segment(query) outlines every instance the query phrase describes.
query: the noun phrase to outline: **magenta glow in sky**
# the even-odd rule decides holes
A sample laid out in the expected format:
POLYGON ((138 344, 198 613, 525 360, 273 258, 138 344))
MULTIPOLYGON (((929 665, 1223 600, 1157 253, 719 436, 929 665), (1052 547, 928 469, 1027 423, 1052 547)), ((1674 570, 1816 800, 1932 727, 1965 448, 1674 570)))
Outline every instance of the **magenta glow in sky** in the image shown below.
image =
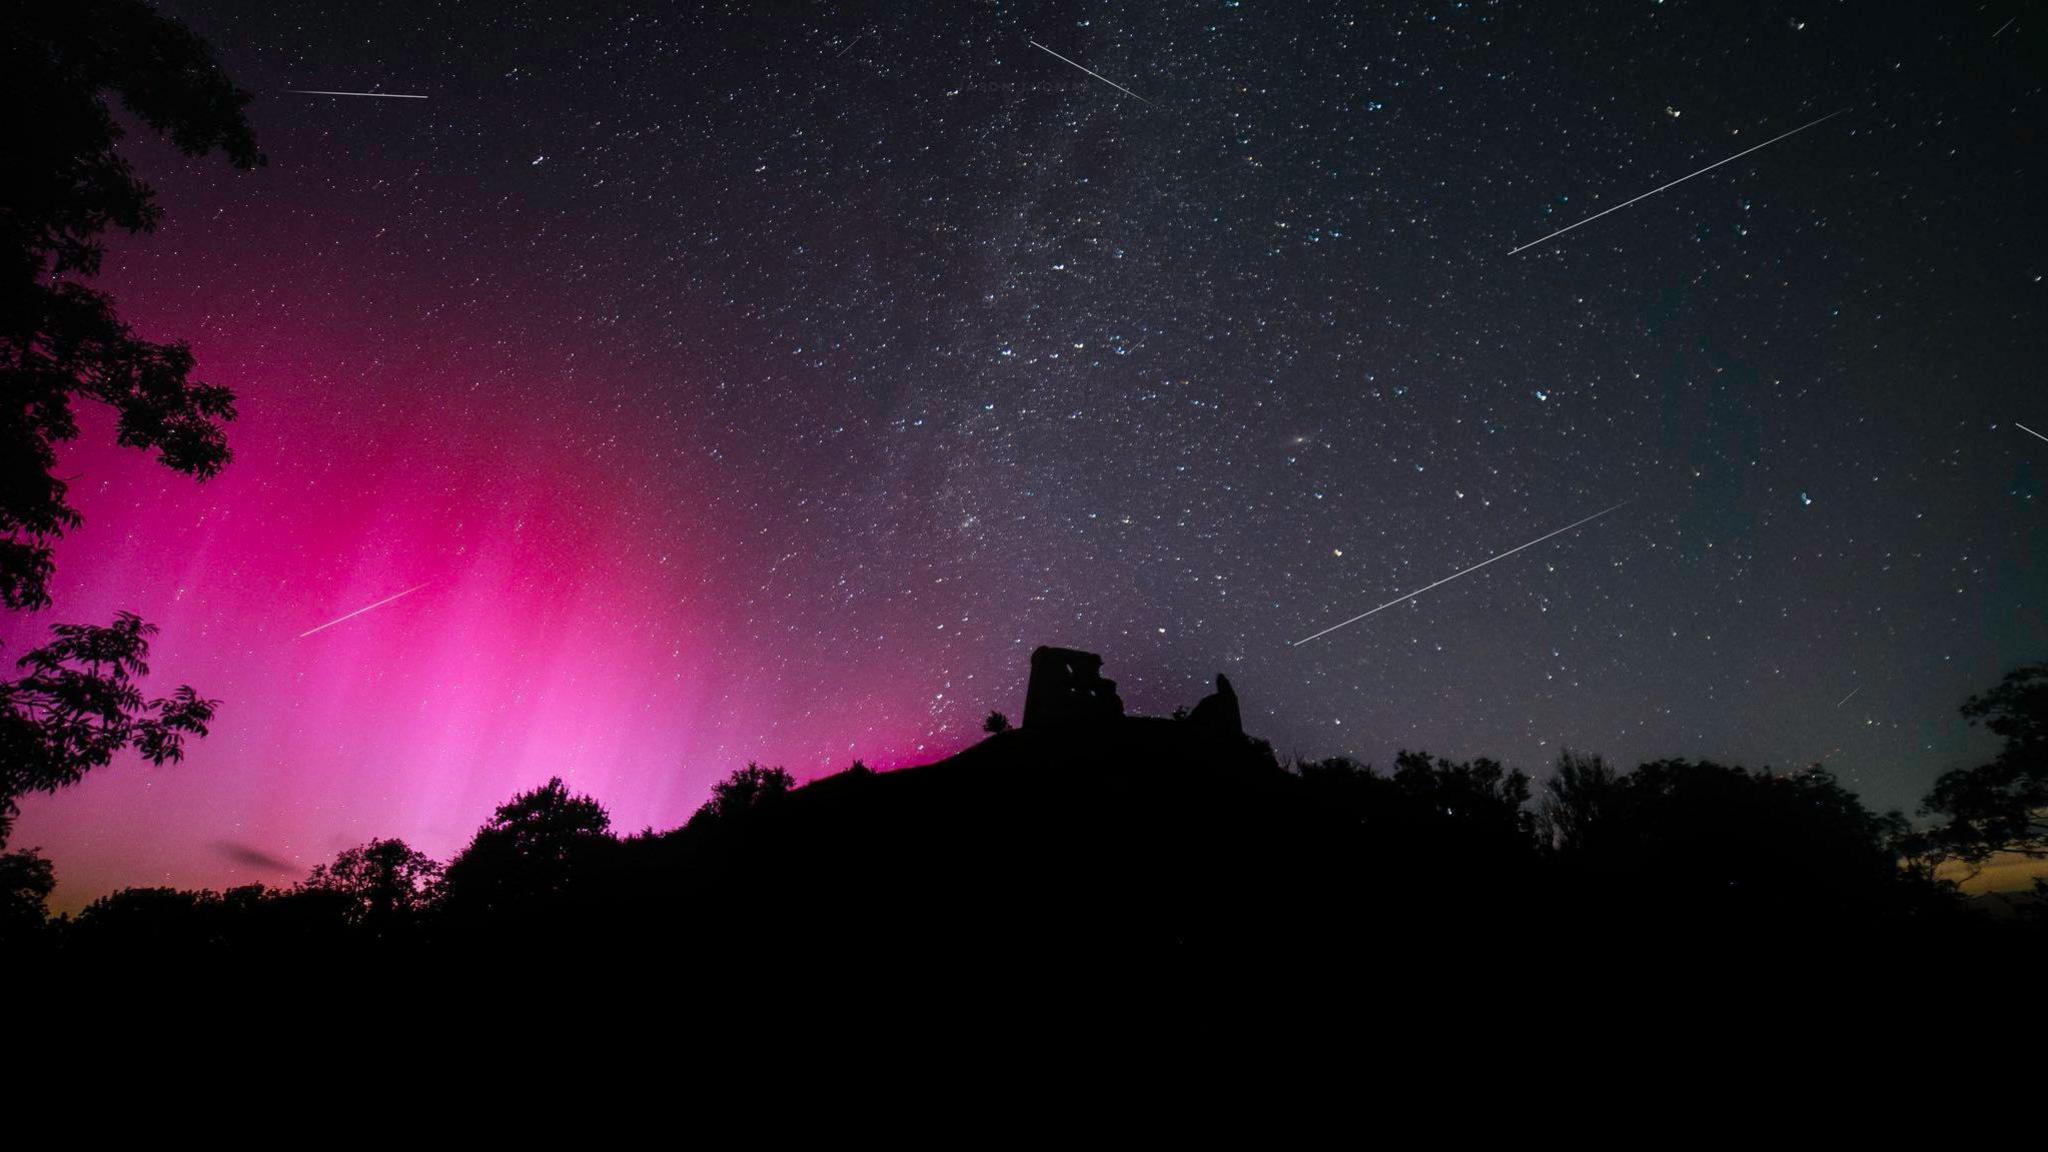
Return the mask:
POLYGON ((214 734, 171 769, 119 763, 58 796, 29 798, 11 845, 49 853, 64 909, 123 884, 285 882, 371 836, 399 836, 445 860, 501 800, 557 774, 608 804, 623 830, 683 821, 717 778, 753 759, 798 773, 924 761, 971 741, 989 708, 1017 710, 1033 645, 1098 651, 1132 711, 1164 716, 1230 674, 1249 729, 1289 756, 1490 755, 1540 776, 1566 744, 1625 766, 1676 755, 1783 768, 1823 761, 1875 808, 1912 808, 1935 778, 1992 750, 1956 706, 2048 649, 2042 474, 2044 344, 2038 86, 2016 30, 1995 41, 1975 10, 1931 5, 1792 24, 1721 6, 1616 6, 1566 21, 1532 7, 1192 6, 1173 14, 956 5, 948 14, 686 5, 265 5, 169 0, 245 88, 268 168, 243 175, 136 138, 125 151, 162 197, 164 227, 109 252, 106 285, 143 336, 192 341, 204 377, 241 394, 227 472, 203 487, 112 446, 101 422, 62 461, 87 522, 60 549, 51 612, 0 620, 9 661, 56 621, 103 621, 125 608, 160 626, 151 689, 186 683, 223 702, 214 734), (1851 111, 1507 259, 1507 251, 1841 107, 1851 111), (1444 578, 1622 500, 1609 516, 1447 583, 1444 578), (1306 646, 1293 642, 1418 588, 1431 589, 1306 646), (1030 45, 1034 40, 1144 96, 1141 104, 1030 45), (415 101, 300 95, 290 89, 416 93, 415 101))
POLYGON ((400 835, 444 856, 460 844, 492 802, 556 773, 608 798, 621 822, 665 820, 688 808, 699 785, 684 768, 691 754, 712 755, 721 736, 692 722, 707 714, 687 622, 666 611, 652 627, 650 574, 626 562, 621 516, 569 454, 511 434, 454 446, 409 432, 402 402, 312 451, 334 453, 330 466, 305 469, 306 439, 335 436, 294 412, 293 365, 245 362, 202 349, 211 376, 244 386, 243 420, 235 427, 236 462, 219 480, 201 486, 106 444, 105 428, 65 460, 87 523, 63 546, 54 619, 102 620, 125 608, 159 625, 152 690, 187 681, 225 702, 216 731, 180 767, 156 770, 125 761, 59 797, 30 801, 17 835, 61 860, 65 896, 147 881, 193 886, 292 877, 224 866, 223 843, 307 867, 370 835, 400 835), (300 632, 422 582, 417 593, 302 639, 300 632))
MULTIPOLYGON (((824 672, 749 638, 773 633, 774 619, 735 613, 749 593, 721 575, 754 555, 746 546, 714 548, 720 500, 686 495, 697 478, 676 466, 651 475, 645 450, 623 451, 624 421, 590 404, 572 356, 493 306, 458 315, 429 301, 337 305, 332 268, 290 251, 304 237, 198 215, 172 191, 165 230, 115 249, 108 278, 127 317, 148 337, 191 339, 205 378, 237 389, 241 417, 229 428, 235 459, 218 479, 201 484, 113 444, 111 422, 92 408, 59 467, 86 522, 61 543, 51 611, 0 619, 0 640, 10 661, 58 621, 103 621, 126 609, 159 626, 146 692, 187 683, 224 702, 211 737, 193 743, 184 764, 155 769, 126 756, 59 795, 27 798, 12 844, 43 849, 59 866, 54 908, 69 911, 118 886, 288 883, 342 849, 375 837, 398 836, 446 860, 502 800, 555 774, 605 801, 621 831, 678 825, 703 801, 711 781, 755 757, 809 776, 859 757, 883 766, 930 748, 931 710, 863 687, 835 689, 824 672), (268 284, 191 269, 289 264, 306 273, 268 284), (338 618, 410 588, 417 591, 335 624, 338 618), (827 696, 858 701, 854 718, 836 711, 827 696)), ((140 146, 141 162, 186 172, 193 188, 232 177, 140 146)), ((912 682, 899 695, 931 695, 912 682)))
MULTIPOLYGON (((162 627, 152 654, 152 692, 186 681, 225 701, 215 730, 181 765, 155 769, 125 758, 58 796, 29 799, 14 842, 39 847, 59 862, 61 909, 124 884, 212 885, 297 878, 256 861, 262 854, 302 871, 371 836, 399 836, 446 859, 499 801, 554 774, 605 800, 622 829, 679 824, 702 800, 709 782, 751 757, 781 757, 806 774, 824 766, 825 727, 773 722, 791 703, 763 690, 757 666, 732 666, 712 654, 718 634, 710 607, 689 602, 695 556, 652 552, 638 536, 628 495, 575 447, 573 411, 479 417, 469 430, 422 429, 404 398, 446 386, 404 374, 369 411, 334 418, 341 401, 288 361, 259 361, 202 346, 208 376, 243 388, 233 465, 203 486, 110 444, 111 432, 99 421, 63 463, 87 522, 61 548, 55 610, 9 626, 7 651, 19 652, 47 620, 104 620, 127 609, 162 627), (407 588, 418 591, 310 634, 300 634, 407 588)), ((879 764, 894 750, 881 743, 861 750, 879 764)))

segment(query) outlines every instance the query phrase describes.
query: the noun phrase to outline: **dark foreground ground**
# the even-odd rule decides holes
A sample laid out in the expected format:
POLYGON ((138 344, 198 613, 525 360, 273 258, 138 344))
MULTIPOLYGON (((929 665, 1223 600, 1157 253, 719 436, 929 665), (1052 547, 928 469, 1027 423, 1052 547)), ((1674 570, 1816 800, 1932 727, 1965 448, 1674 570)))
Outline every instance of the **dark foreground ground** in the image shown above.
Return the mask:
POLYGON ((55 983, 102 980, 108 972, 196 972, 208 987, 246 982, 304 996, 437 987, 454 996, 571 994, 622 1006, 679 997, 709 1006, 759 998, 885 996, 909 1003, 1092 999, 1154 1005, 1371 1002, 1385 1015, 1426 1015, 1557 1005, 1685 1004, 1763 996, 1849 1003, 2038 969, 2043 933, 2028 917, 1989 918, 1902 866, 1868 813, 1825 779, 1771 777, 1708 765, 1652 765, 1630 809, 1584 814, 1567 850, 1494 766, 1408 760, 1390 777, 1339 762, 1280 769, 1263 745, 1171 720, 1130 719, 1091 727, 1005 732, 939 764, 881 774, 857 769, 697 818, 681 830, 619 839, 537 829, 514 849, 453 866, 439 904, 404 917, 342 917, 316 893, 275 894, 190 908, 90 916, 18 955, 55 983))

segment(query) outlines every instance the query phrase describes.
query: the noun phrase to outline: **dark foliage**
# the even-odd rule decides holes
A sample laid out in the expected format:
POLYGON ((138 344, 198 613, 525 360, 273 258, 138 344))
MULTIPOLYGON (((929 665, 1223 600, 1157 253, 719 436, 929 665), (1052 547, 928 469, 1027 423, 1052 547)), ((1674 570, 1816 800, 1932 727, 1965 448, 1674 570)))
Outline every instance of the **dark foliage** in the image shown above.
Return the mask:
MULTIPOLYGON (((239 168, 262 162, 243 110, 250 97, 227 80, 204 43, 139 0, 82 0, 71 4, 9 4, 0 18, 0 106, 15 111, 0 139, 0 605, 19 610, 48 607, 54 541, 81 521, 55 471, 58 446, 80 434, 73 401, 96 401, 114 410, 119 444, 154 451, 165 465, 204 480, 229 462, 224 426, 235 414, 229 390, 191 379, 194 360, 185 344, 141 341, 116 316, 112 300, 84 283, 99 270, 106 230, 149 231, 159 218, 152 192, 115 148, 123 132, 107 100, 117 97, 133 118, 192 157, 219 149, 239 168)), ((59 625, 54 640, 18 662, 28 676, 0 683, 0 844, 23 793, 63 788, 129 745, 158 765, 180 758, 185 735, 203 735, 216 706, 187 687, 146 703, 134 682, 145 673, 148 627, 125 613, 110 627, 59 625)))
POLYGON ((33 850, 0 853, 0 950, 23 948, 43 935, 46 927, 47 900, 55 885, 54 871, 51 862, 33 850))
POLYGON ((230 459, 223 425, 234 417, 233 395, 225 388, 189 379, 193 361, 187 346, 141 341, 116 317, 111 299, 81 282, 99 271, 105 230, 149 231, 160 215, 152 193, 115 149, 123 132, 107 102, 115 95, 136 119, 193 157, 219 149, 239 168, 261 163, 243 108, 250 98, 222 74, 205 44, 140 0, 85 0, 79 3, 10 5, 0 27, 0 105, 36 114, 16 116, 0 139, 0 463, 0 602, 15 608, 47 606, 52 542, 79 521, 54 470, 56 445, 78 436, 73 399, 90 399, 114 408, 121 444, 156 451, 166 466, 206 479, 230 459))
POLYGON ((1683 759, 1652 762, 1622 776, 1567 752, 1546 791, 1545 823, 1550 827, 1561 885, 1588 920, 1604 921, 1625 910, 1640 921, 1716 932, 1732 922, 1753 930, 1806 935, 1836 931, 1844 923, 1868 923, 1923 915, 1940 904, 1940 894, 1902 864, 1907 824, 1900 815, 1871 813, 1827 771, 1816 769, 1782 775, 1683 759))
POLYGON ((50 874, 29 858, 9 878, 20 908, 36 910, 7 921, 73 965, 111 964, 124 957, 267 958, 305 969, 349 963, 351 973, 400 974, 430 957, 447 971, 521 979, 571 971, 635 988, 669 988, 687 967, 715 999, 809 995, 762 985, 763 973, 820 967, 869 980, 1002 979, 1018 987, 1112 995, 1118 987, 1176 987, 1195 998, 1281 987, 1382 990, 1400 1012, 1478 1013, 1509 994, 1500 965, 1544 965, 1546 1009, 1565 1022, 1591 1002, 1775 987, 1773 970, 1985 959, 2023 949, 2037 956, 2039 926, 1973 916, 1954 892, 1909 865, 1910 831, 1898 814, 1872 813, 1830 775, 1819 770, 1777 774, 1696 761, 1660 760, 1624 773, 1568 750, 1538 791, 1527 776, 1484 758, 1462 761, 1402 752, 1390 774, 1343 758, 1299 763, 1290 770, 1257 740, 1224 741, 1188 722, 1133 718, 1004 732, 935 765, 877 773, 860 765, 800 786, 786 770, 750 763, 714 786, 710 799, 685 826, 614 837, 605 808, 556 779, 509 800, 439 877, 434 863, 399 841, 377 841, 346 852, 293 890, 234 889, 226 893, 134 889, 97 901, 74 921, 24 928, 38 918, 50 874))
POLYGON ((574 916, 615 861, 619 843, 610 833, 610 816, 595 799, 570 793, 561 778, 551 778, 545 785, 517 796, 500 807, 464 850, 449 863, 442 884, 442 912, 452 924, 489 931, 574 916))
POLYGON ((1559 851, 1581 851, 1590 838, 1597 840, 1601 830, 1612 827, 1609 808, 1618 786, 1618 775, 1599 755, 1585 756, 1566 748, 1560 752, 1553 774, 1545 783, 1536 815, 1542 844, 1559 851))
POLYGON ((22 796, 32 792, 52 792, 77 782, 90 769, 106 765, 120 751, 131 746, 155 765, 181 760, 187 735, 204 737, 218 705, 184 686, 164 698, 146 699, 137 682, 148 673, 149 638, 156 630, 132 614, 121 612, 113 626, 57 625, 52 643, 29 652, 16 665, 27 674, 18 680, 0 681, 0 844, 5 842, 22 796))
POLYGON ((781 767, 764 767, 752 762, 713 785, 710 799, 691 819, 690 824, 701 827, 713 824, 731 824, 788 795, 797 785, 794 777, 781 767))
POLYGON ((344 918, 351 924, 380 937, 417 931, 421 915, 436 895, 444 871, 441 865, 399 839, 379 839, 341 853, 331 864, 318 865, 301 886, 308 891, 330 893, 341 898, 344 918))
POLYGON ((158 963, 217 960, 226 957, 287 960, 299 963, 335 963, 343 959, 350 938, 347 901, 337 894, 319 891, 281 891, 250 884, 218 893, 157 887, 124 889, 95 901, 64 927, 63 953, 70 962, 98 968, 145 956, 158 963))
POLYGON ((2048 664, 2033 664, 2014 670, 1993 690, 1972 698, 1961 708, 1964 715, 2004 738, 2004 746, 1993 762, 1973 768, 1952 771, 1939 778, 1923 805, 1923 812, 1940 820, 1917 843, 1918 850, 1936 860, 1950 860, 1977 869, 2002 852, 2034 858, 2048 858, 2048 664))

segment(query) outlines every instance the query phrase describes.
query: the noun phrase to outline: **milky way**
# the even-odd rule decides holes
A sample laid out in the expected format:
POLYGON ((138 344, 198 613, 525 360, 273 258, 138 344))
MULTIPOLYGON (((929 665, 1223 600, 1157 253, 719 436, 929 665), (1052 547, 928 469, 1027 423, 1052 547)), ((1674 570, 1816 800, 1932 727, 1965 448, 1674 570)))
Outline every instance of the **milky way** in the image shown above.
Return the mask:
POLYGON ((716 778, 754 758, 803 773, 922 761, 972 742, 988 709, 1020 709, 1027 651, 1044 642, 1099 651, 1133 710, 1165 714, 1227 671, 1253 729, 1286 754, 1352 753, 1385 765, 1400 746, 1542 769, 1566 743, 1627 763, 1666 754, 1833 768, 1878 805, 1910 805, 1935 774, 1984 752, 1954 708, 2013 664, 2048 655, 2039 478, 2048 447, 2008 425, 2045 427, 2041 48, 1998 7, 1815 5, 1792 20, 1730 5, 1251 4, 782 6, 693 15, 694 5, 300 4, 173 3, 247 89, 269 167, 244 175, 136 138, 126 151, 162 194, 164 228, 113 250, 104 280, 144 336, 191 339, 205 377, 239 391, 234 464, 203 486, 114 448, 102 423, 63 462, 88 521, 62 547, 52 612, 3 624, 9 654, 46 623, 133 609, 162 627, 152 678, 223 699, 217 730, 174 769, 118 765, 27 807, 15 840, 56 860, 65 907, 121 884, 271 882, 373 835, 399 835, 444 858, 508 795, 556 773, 605 800, 626 829, 684 820, 716 778), (1629 496, 1627 511, 1298 649, 1286 642, 1629 496), (1507 261, 1506 250, 1843 107, 1850 112, 1507 261), (1143 104, 1037 50, 1034 39, 1143 94, 1143 104), (418 584, 418 592, 299 641, 318 623, 418 584), (427 94, 427 100, 305 98, 289 89, 427 94))

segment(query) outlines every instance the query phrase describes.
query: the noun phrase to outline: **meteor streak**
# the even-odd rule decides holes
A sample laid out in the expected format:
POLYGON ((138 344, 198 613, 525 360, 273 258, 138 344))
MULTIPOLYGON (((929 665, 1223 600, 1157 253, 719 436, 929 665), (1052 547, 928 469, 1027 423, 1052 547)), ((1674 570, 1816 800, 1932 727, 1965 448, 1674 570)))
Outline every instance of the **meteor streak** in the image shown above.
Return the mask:
POLYGON ((387 93, 310 90, 285 90, 290 93, 353 97, 382 98, 417 99, 428 99, 425 95, 387 93))
POLYGON ((1840 115, 1849 109, 1841 109, 1703 168, 1620 204, 1602 211, 1539 239, 1512 249, 1508 255, 1513 255, 1528 248, 1538 245, 1610 213, 1624 208, 1656 194, 1777 142, 1840 115))
POLYGON ((426 586, 425 582, 383 599, 302 633, 297 638, 304 638, 346 621, 374 609, 402 598, 426 586))
POLYGON ((1564 527, 1502 553, 1424 587, 1332 626, 1291 644, 1298 647, 1428 591, 1507 557, 1599 518, 1629 503, 1624 501, 1564 527))
POLYGON ((2044 441, 2048 441, 2048 436, 2044 436, 2023 424, 2014 422, 2014 426, 2044 441))
POLYGON ((1033 46, 1086 73, 1148 105, 1152 103, 1125 87, 1033 40, 1028 42, 1033 46))

